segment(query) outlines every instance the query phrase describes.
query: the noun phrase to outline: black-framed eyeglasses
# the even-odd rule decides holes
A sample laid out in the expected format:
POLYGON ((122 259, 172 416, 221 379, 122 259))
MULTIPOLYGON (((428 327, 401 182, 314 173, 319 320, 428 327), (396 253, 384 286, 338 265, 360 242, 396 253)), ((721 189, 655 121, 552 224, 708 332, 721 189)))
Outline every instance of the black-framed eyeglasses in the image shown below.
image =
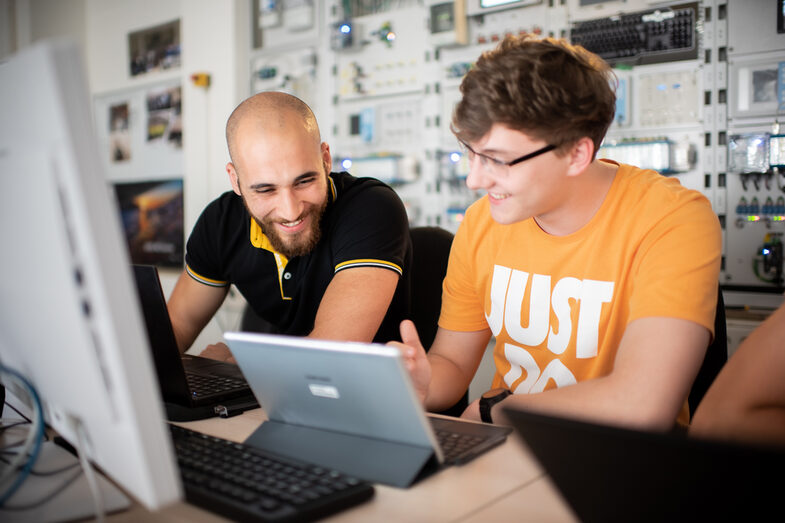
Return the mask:
POLYGON ((508 168, 548 152, 557 148, 554 144, 549 144, 532 152, 510 161, 506 162, 481 153, 475 152, 469 145, 464 142, 459 140, 461 147, 465 152, 470 162, 476 157, 480 158, 481 165, 487 169, 492 170, 500 170, 504 168, 508 168))

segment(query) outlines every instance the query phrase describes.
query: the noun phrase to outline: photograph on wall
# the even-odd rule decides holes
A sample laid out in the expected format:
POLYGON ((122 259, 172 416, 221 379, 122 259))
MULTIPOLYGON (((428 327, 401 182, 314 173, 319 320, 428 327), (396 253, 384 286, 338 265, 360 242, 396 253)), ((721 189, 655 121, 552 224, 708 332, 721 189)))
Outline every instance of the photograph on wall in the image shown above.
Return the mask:
POLYGON ((158 141, 167 143, 173 147, 178 149, 182 147, 181 88, 177 86, 148 92, 146 96, 147 116, 147 142, 154 142, 158 141))
POLYGON ((180 66, 180 19, 164 24, 130 33, 128 37, 130 72, 131 76, 178 67, 180 66))
POLYGON ((109 106, 109 133, 110 155, 111 161, 115 163, 126 162, 131 159, 131 142, 129 126, 129 104, 126 102, 120 104, 109 106))
POLYGON ((114 186, 126 239, 132 262, 138 264, 149 264, 167 267, 182 267, 184 254, 183 187, 183 179, 174 179, 121 183, 115 183, 114 186))

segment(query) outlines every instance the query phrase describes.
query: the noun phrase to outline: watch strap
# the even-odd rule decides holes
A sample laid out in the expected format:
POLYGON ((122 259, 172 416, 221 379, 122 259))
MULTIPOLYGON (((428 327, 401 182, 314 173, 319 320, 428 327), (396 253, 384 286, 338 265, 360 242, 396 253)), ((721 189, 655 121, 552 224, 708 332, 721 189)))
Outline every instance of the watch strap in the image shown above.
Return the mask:
POLYGON ((479 407, 481 420, 486 423, 493 423, 491 412, 491 407, 513 393, 509 389, 505 389, 490 397, 483 396, 480 398, 479 407))

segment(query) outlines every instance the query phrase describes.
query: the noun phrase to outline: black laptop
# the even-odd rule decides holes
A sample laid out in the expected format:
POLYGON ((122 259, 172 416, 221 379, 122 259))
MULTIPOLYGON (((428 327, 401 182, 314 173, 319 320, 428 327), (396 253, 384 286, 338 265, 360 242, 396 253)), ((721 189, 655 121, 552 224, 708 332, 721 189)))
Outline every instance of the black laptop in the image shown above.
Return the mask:
POLYGON ((581 521, 588 523, 600 522, 761 521, 778 518, 782 508, 782 496, 785 489, 785 448, 760 447, 690 438, 684 435, 646 432, 542 415, 506 407, 505 413, 517 433, 539 461, 556 487, 581 521))
POLYGON ((149 265, 134 265, 133 269, 161 391, 169 421, 186 421, 216 416, 229 416, 259 406, 237 365, 192 355, 181 355, 178 349, 156 267, 149 265))

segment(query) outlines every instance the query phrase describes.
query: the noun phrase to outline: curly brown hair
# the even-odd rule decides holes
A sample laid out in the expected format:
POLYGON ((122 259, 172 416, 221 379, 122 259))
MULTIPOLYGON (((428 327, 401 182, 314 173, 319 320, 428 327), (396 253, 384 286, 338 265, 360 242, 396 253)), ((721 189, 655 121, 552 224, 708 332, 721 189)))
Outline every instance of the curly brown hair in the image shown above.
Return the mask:
POLYGON ((531 35, 505 37, 495 49, 483 53, 464 78, 460 87, 462 98, 454 110, 451 129, 459 140, 469 143, 485 136, 493 125, 498 123, 557 146, 560 154, 584 136, 593 140, 595 155, 613 119, 615 111, 615 91, 616 77, 608 64, 596 55, 577 45, 572 45, 562 39, 538 38, 531 35))

